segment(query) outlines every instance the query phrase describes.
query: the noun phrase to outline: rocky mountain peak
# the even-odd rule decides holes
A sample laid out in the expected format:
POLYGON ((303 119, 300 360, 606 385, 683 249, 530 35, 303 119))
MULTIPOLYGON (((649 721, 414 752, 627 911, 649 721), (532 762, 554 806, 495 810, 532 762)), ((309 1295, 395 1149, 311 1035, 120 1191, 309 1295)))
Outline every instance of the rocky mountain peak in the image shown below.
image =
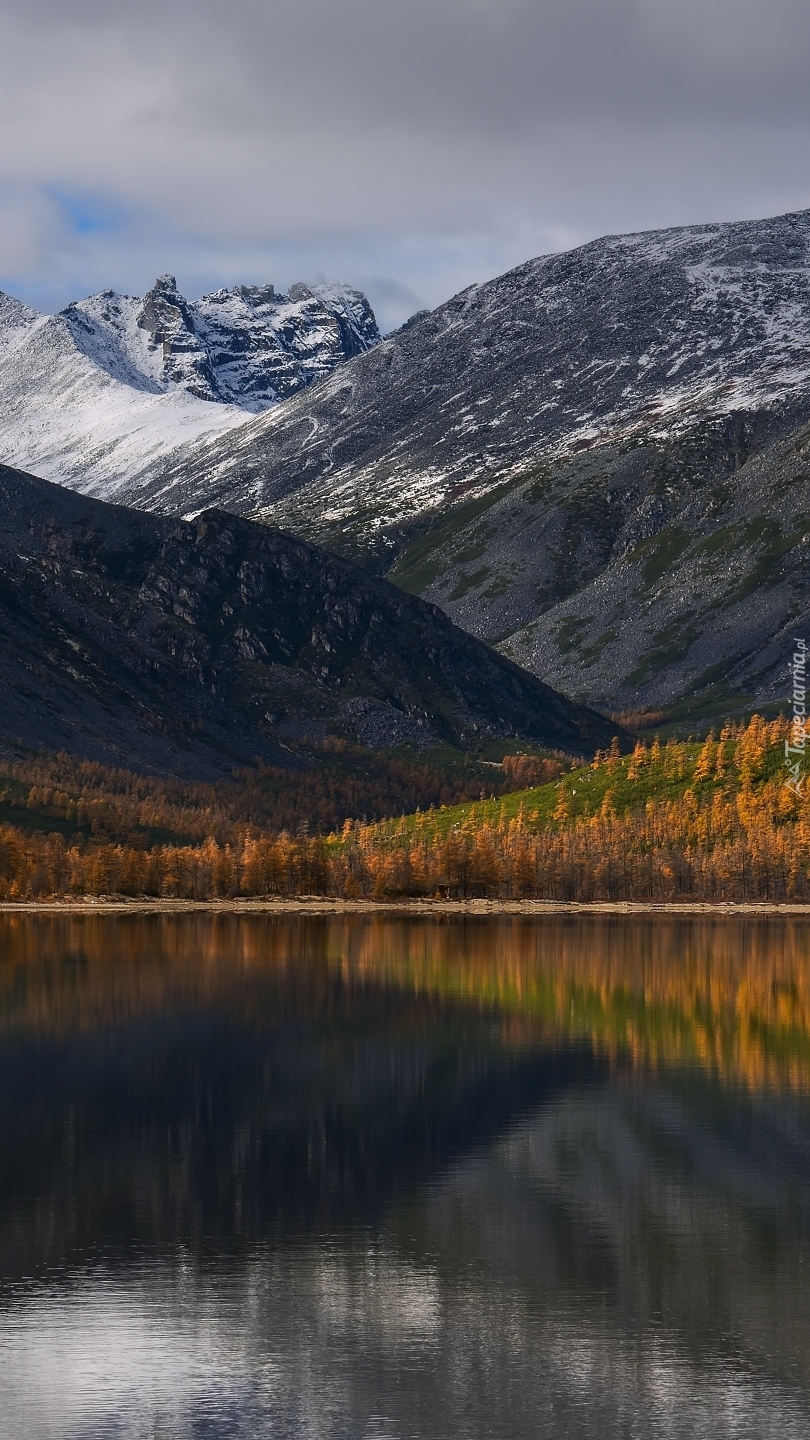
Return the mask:
POLYGON ((182 325, 193 333, 194 329, 194 320, 188 303, 177 289, 175 276, 167 274, 157 278, 152 288, 144 297, 143 306, 137 320, 139 327, 148 331, 157 340, 164 338, 161 332, 173 330, 182 325))
POLYGON ((16 345, 41 318, 38 313, 12 296, 0 291, 0 354, 8 348, 16 345))
POLYGON ((43 316, 0 291, 0 403, 3 415, 0 458, 81 488, 117 482, 165 459, 185 441, 213 437, 328 375, 346 360, 377 345, 381 339, 371 307, 363 293, 344 285, 293 286, 288 294, 278 293, 272 283, 242 284, 189 300, 179 291, 175 275, 161 274, 143 298, 121 294, 109 288, 66 307, 56 316, 43 316))
POLYGON ((179 386, 198 398, 210 401, 219 399, 216 378, 207 349, 197 336, 193 309, 178 290, 175 277, 168 273, 157 278, 154 285, 144 298, 143 307, 136 321, 138 327, 148 333, 155 348, 161 351, 163 363, 163 379, 167 382, 179 386))
MULTIPOLYGON (((168 273, 157 278, 135 316, 135 325, 149 337, 149 346, 159 359, 157 378, 164 387, 177 387, 198 398, 259 411, 330 372, 343 361, 370 348, 381 339, 370 307, 364 295, 344 285, 312 287, 300 282, 292 285, 286 295, 277 293, 272 283, 222 288, 190 303, 178 290, 175 276, 168 273)), ((107 301, 124 300, 105 291, 107 301)), ((84 312, 92 301, 73 308, 84 312)))
POLYGON ((275 288, 273 284, 263 285, 239 285, 232 293, 239 295, 248 304, 254 307, 270 303, 275 300, 275 288))

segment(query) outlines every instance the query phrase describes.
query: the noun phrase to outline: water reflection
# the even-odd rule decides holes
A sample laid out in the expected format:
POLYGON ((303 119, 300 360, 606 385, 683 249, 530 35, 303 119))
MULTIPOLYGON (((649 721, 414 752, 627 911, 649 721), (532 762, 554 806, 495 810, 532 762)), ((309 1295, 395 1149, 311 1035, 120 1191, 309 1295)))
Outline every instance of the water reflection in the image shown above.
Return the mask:
POLYGON ((0 1435, 558 1436, 803 1436, 810 1432, 810 1107, 810 928, 795 919, 568 917, 411 921, 378 917, 187 916, 0 916, 0 1435))
POLYGON ((582 1037, 614 1056, 620 1048, 647 1065, 687 1062, 756 1089, 771 1086, 810 1089, 810 925, 797 917, 722 917, 666 915, 405 919, 385 916, 285 917, 192 914, 155 916, 0 916, 0 1027, 76 1031, 185 1008, 252 1006, 252 985, 281 984, 288 1009, 294 992, 304 1019, 327 1001, 338 979, 356 995, 364 983, 496 1011, 516 1040, 522 1030, 532 1042, 541 1032, 582 1037))

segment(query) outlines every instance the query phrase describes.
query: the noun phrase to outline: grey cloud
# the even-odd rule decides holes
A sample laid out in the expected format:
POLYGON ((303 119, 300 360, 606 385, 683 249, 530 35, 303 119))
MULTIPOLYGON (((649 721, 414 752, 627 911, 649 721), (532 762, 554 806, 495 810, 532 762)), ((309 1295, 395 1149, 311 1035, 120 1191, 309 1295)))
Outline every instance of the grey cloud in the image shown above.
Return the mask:
POLYGON ((610 230, 757 214, 804 205, 810 200, 810 90, 810 7, 802 0, 492 0, 179 0, 5 0, 0 19, 0 284, 63 298, 111 282, 133 289, 148 282, 147 267, 187 274, 190 286, 257 277, 289 280, 319 269, 338 279, 390 275, 379 291, 394 318, 412 301, 435 304, 445 293, 538 252, 610 230), (121 218, 104 233, 79 233, 57 196, 68 194, 114 203, 121 218), (397 300, 387 285, 405 287, 397 300))
POLYGON ((140 72, 148 96, 154 76, 170 76, 175 99, 189 104, 196 119, 215 124, 274 118, 281 124, 375 118, 380 122, 425 127, 434 122, 508 128, 565 114, 642 116, 695 104, 710 113, 726 105, 807 106, 806 77, 810 46, 810 9, 800 0, 573 0, 386 0, 229 0, 142 0, 137 7, 90 0, 86 4, 13 1, 20 32, 32 31, 41 54, 54 42, 59 50, 125 54, 140 72))

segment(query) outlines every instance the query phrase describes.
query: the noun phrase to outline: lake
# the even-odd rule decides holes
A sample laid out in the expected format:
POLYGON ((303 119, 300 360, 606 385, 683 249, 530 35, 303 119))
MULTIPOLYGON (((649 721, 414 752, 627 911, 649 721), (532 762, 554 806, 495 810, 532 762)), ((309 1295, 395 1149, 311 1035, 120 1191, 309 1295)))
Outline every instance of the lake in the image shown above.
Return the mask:
POLYGON ((7 1440, 173 1437, 304 1437, 315 1440, 577 1437, 797 1437, 810 1436, 810 923, 802 917, 645 915, 456 916, 452 915, 0 914, 0 1436, 7 1440))

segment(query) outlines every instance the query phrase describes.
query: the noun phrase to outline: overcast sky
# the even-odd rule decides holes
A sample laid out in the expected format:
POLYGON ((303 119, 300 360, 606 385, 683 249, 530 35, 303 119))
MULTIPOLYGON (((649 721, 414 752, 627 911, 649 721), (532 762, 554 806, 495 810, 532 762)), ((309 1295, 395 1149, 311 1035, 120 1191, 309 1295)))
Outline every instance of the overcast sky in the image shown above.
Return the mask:
POLYGON ((527 258, 608 233, 691 222, 758 217, 810 205, 810 2, 804 0, 233 0, 2 0, 0 19, 0 286, 46 310, 109 285, 139 295, 159 272, 172 271, 188 295, 239 282, 345 279, 366 289, 385 328, 527 258))

